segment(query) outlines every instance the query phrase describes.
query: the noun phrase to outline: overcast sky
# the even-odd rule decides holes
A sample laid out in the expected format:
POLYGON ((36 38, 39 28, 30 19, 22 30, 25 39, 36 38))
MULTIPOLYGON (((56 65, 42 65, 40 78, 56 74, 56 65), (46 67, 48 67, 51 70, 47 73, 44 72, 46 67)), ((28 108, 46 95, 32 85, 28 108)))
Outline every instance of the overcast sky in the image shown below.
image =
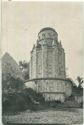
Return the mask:
POLYGON ((13 2, 9 1, 11 2, 3 2, 2 7, 2 29, 3 33, 2 44, 2 53, 9 52, 12 57, 18 62, 18 61, 23 60, 29 61, 30 57, 30 52, 32 49, 34 43, 36 43, 37 37, 38 34, 41 29, 45 27, 51 27, 55 29, 57 31, 59 40, 61 40, 63 46, 65 50, 66 56, 66 64, 67 72, 68 76, 73 78, 74 80, 78 75, 82 75, 83 69, 83 47, 84 45, 82 36, 83 30, 83 8, 82 3, 76 2, 30 2, 13 2))

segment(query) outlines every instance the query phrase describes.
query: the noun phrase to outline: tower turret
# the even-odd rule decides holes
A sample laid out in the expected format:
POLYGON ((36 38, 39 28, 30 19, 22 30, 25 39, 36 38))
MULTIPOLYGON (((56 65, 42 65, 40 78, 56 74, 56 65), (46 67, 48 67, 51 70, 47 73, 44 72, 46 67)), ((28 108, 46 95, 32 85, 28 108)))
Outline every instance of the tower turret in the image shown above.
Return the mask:
POLYGON ((44 28, 38 33, 38 41, 41 45, 44 44, 44 39, 47 45, 52 45, 54 39, 55 42, 59 41, 58 40, 58 35, 56 31, 52 28, 48 27, 44 28))

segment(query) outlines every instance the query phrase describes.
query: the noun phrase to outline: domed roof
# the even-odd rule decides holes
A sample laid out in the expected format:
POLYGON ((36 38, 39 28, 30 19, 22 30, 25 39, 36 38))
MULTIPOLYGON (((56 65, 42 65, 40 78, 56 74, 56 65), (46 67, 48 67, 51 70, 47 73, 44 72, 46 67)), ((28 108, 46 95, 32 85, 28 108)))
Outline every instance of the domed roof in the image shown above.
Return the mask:
POLYGON ((46 28, 41 29, 39 33, 41 33, 43 31, 47 30, 51 30, 57 33, 53 28, 49 27, 44 27, 46 28))

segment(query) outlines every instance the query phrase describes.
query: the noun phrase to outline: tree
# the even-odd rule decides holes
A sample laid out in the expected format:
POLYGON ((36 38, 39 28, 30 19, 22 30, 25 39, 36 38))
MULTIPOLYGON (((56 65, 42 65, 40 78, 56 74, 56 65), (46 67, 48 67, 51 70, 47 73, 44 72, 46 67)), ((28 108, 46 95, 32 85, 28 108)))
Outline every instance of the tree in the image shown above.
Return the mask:
POLYGON ((6 109, 11 106, 8 105, 12 102, 12 99, 15 95, 15 98, 17 94, 18 96, 18 93, 22 91, 25 87, 22 77, 22 73, 18 65, 14 59, 12 59, 14 58, 9 55, 11 54, 5 53, 1 59, 2 63, 2 103, 3 111, 7 112, 6 111, 6 109))
POLYGON ((22 71, 23 76, 24 80, 30 79, 29 78, 29 63, 24 60, 25 61, 19 61, 19 66, 22 71))
POLYGON ((78 76, 77 79, 78 83, 79 83, 78 87, 82 87, 81 86, 84 81, 82 77, 78 76))

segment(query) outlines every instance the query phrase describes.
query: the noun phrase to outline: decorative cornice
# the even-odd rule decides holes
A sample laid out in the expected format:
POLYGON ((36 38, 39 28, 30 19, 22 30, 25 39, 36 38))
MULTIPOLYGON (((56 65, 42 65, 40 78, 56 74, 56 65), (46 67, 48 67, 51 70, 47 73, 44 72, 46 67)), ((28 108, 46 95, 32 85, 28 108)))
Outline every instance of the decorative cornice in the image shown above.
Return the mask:
POLYGON ((24 80, 24 84, 26 82, 34 81, 45 80, 57 80, 64 81, 71 82, 69 79, 65 78, 55 78, 53 77, 49 78, 45 77, 47 78, 37 78, 29 79, 25 81, 24 80))

